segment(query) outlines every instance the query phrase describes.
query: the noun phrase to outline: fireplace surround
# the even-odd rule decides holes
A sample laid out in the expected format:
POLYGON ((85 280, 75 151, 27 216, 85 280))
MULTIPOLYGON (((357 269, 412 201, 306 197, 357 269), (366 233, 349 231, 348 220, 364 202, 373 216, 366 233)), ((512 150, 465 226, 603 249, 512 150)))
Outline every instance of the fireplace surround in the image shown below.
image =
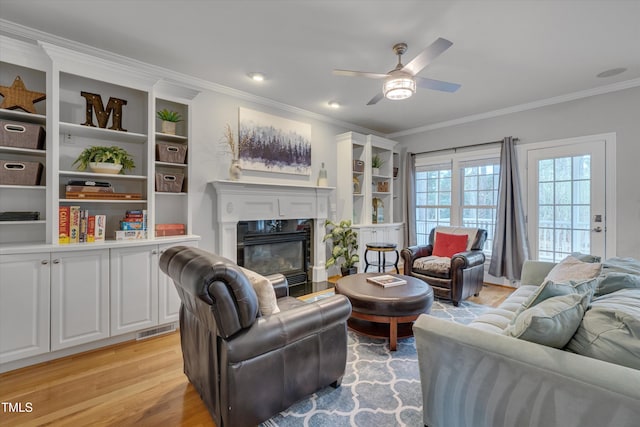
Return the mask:
POLYGON ((329 196, 334 189, 333 187, 320 187, 304 185, 272 184, 219 180, 211 183, 215 190, 214 208, 217 238, 217 250, 219 254, 238 263, 238 223, 245 221, 297 220, 302 219, 312 220, 309 274, 313 283, 327 281, 325 243, 321 241, 324 234, 324 224, 328 216, 329 196))

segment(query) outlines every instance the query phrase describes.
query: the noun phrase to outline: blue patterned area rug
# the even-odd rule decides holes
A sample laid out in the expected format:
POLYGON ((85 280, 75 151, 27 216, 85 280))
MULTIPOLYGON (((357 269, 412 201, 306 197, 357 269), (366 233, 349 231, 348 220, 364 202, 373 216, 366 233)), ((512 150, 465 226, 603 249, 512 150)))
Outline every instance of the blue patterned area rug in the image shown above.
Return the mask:
MULTIPOLYGON (((418 364, 414 338, 399 339, 396 353, 389 351, 388 340, 365 337, 348 331, 348 356, 346 370, 341 387, 336 389, 328 387, 299 402, 262 424, 263 427, 291 427, 296 426, 323 427, 360 426, 364 427, 377 426, 423 426, 422 413, 422 403, 418 364)), ((437 317, 465 324, 470 322, 490 307, 480 305, 469 302, 461 302, 458 308, 446 302, 435 300, 430 314, 437 317)))

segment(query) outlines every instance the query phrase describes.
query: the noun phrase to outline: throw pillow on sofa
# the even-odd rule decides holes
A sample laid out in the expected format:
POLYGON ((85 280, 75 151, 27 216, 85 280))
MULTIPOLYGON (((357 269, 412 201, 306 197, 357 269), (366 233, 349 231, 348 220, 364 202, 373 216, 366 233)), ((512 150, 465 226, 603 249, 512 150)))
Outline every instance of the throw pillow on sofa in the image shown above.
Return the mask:
POLYGON ((551 280, 547 280, 532 294, 524 301, 521 308, 517 311, 516 315, 528 308, 532 307, 551 297, 566 295, 575 293, 580 294, 588 294, 591 296, 601 280, 598 276, 591 279, 580 281, 569 280, 569 281, 562 283, 555 282, 551 280))
POLYGON ((606 260, 603 264, 603 272, 608 272, 613 271, 631 274, 640 275, 640 261, 636 259, 629 257, 614 257, 606 260))
POLYGON ((596 298, 592 301, 590 309, 586 312, 582 321, 574 336, 567 345, 566 349, 575 353, 640 370, 640 289, 624 289, 596 298))
POLYGON ((602 265, 601 263, 583 262, 573 256, 569 256, 553 267, 551 271, 546 276, 545 280, 551 280, 555 282, 565 282, 570 280, 579 281, 590 279, 596 277, 601 273, 602 265))
POLYGON ((513 337, 555 348, 563 348, 569 342, 579 326, 589 301, 590 295, 574 293, 566 295, 552 297, 520 313, 509 326, 505 329, 504 334, 513 337))
POLYGON ((601 296, 616 292, 617 291, 623 289, 640 289, 640 275, 630 274, 618 272, 602 272, 595 291, 595 296, 601 296))
POLYGON ((280 310, 277 304, 277 300, 273 286, 267 278, 253 271, 243 267, 239 267, 241 271, 245 274, 249 280, 257 295, 260 312, 264 316, 280 312, 280 310))
POLYGON ((592 263, 600 263, 601 261, 601 257, 589 254, 586 254, 578 252, 574 252, 569 255, 583 262, 592 263))
POLYGON ((621 289, 640 288, 640 261, 632 258, 616 258, 607 259, 603 264, 602 272, 600 276, 601 280, 595 291, 596 296, 604 295, 615 292, 621 289))

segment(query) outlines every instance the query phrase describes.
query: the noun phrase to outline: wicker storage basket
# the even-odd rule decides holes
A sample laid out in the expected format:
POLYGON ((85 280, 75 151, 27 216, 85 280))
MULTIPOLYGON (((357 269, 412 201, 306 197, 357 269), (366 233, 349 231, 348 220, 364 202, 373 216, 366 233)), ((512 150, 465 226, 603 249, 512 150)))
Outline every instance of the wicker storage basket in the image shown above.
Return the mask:
POLYGON ((0 120, 0 146, 31 149, 43 149, 45 140, 45 131, 43 127, 37 124, 25 123, 14 121, 0 120))
POLYGON ((37 162, 15 161, 0 160, 0 185, 20 185, 35 186, 40 185, 40 183, 43 167, 41 163, 37 162))
POLYGON ((364 161, 358 160, 353 160, 353 172, 363 172, 364 170, 364 161))
POLYGON ((173 174, 156 172, 155 176, 156 186, 156 191, 161 192, 175 192, 173 193, 181 192, 184 178, 184 174, 173 174))
POLYGON ((156 157, 158 161, 181 164, 184 164, 185 162, 187 150, 187 146, 183 144, 175 144, 160 142, 156 142, 156 157))

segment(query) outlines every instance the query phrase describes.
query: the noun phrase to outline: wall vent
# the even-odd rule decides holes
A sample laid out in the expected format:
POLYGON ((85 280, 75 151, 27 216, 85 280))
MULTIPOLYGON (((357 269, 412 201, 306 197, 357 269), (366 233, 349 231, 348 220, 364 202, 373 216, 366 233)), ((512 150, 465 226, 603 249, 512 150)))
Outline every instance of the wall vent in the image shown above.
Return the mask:
POLYGON ((149 338, 154 336, 161 335, 167 333, 176 331, 177 326, 175 322, 173 323, 144 331, 138 332, 136 340, 141 340, 149 338))

